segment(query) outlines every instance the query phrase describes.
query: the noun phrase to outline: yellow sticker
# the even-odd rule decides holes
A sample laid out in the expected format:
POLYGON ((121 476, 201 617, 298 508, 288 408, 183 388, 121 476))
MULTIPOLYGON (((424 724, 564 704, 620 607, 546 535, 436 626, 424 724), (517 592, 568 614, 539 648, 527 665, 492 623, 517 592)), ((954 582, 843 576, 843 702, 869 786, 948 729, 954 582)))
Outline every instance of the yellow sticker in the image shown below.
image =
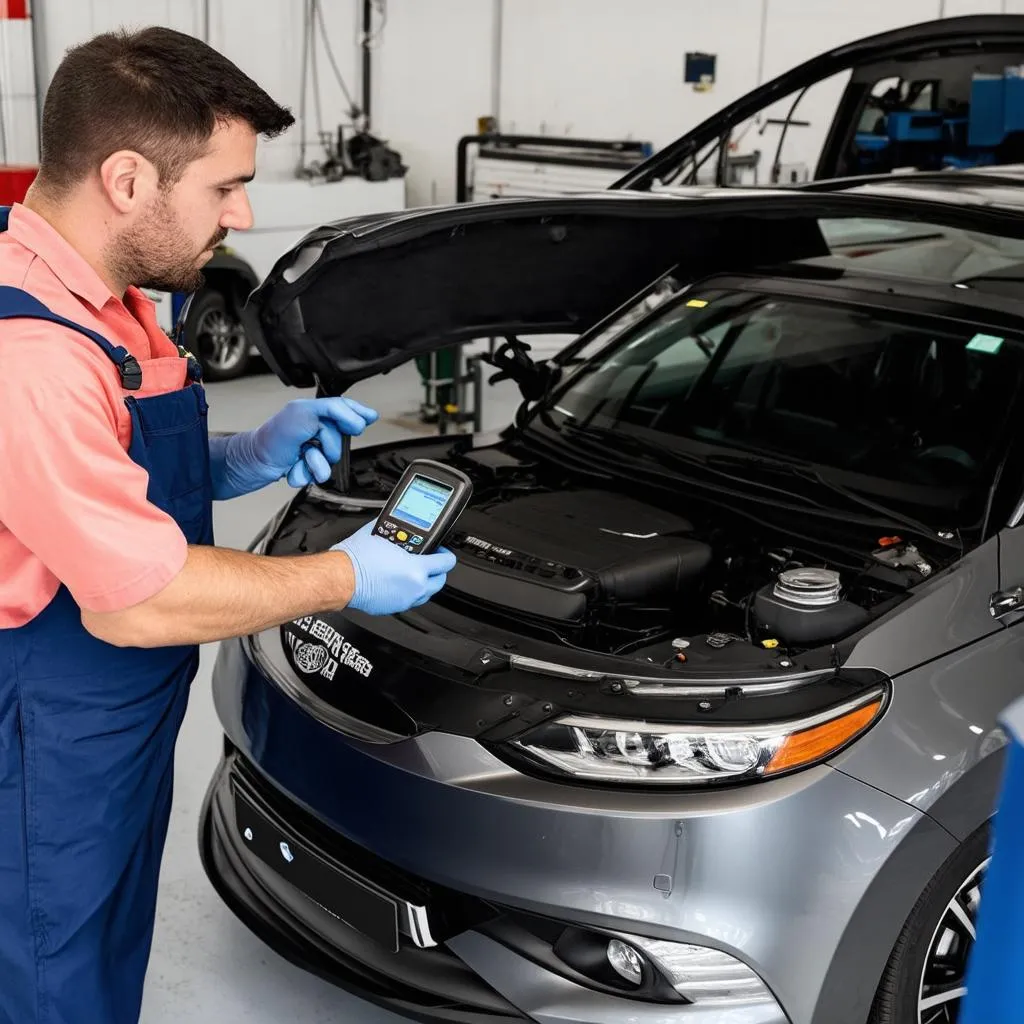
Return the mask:
POLYGON ((762 641, 762 646, 767 649, 776 649, 779 645, 779 641, 776 639, 766 639, 762 641))
POLYGON ((708 300, 696 299, 692 299, 687 301, 686 305, 689 307, 702 308, 706 307, 708 304, 708 300))

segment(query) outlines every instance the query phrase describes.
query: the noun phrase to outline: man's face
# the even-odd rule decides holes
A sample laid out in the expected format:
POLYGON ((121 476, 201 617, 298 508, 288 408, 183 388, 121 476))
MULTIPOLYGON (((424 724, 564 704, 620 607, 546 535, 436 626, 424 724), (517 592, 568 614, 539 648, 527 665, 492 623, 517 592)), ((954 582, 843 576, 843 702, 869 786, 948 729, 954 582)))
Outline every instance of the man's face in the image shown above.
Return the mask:
POLYGON ((247 230, 254 221, 244 185, 254 176, 256 144, 256 133, 243 121, 217 125, 204 155, 188 164, 180 180, 168 189, 159 191, 139 213, 133 224, 121 232, 111 248, 123 278, 140 287, 166 291, 193 292, 203 284, 202 268, 231 229, 247 230))

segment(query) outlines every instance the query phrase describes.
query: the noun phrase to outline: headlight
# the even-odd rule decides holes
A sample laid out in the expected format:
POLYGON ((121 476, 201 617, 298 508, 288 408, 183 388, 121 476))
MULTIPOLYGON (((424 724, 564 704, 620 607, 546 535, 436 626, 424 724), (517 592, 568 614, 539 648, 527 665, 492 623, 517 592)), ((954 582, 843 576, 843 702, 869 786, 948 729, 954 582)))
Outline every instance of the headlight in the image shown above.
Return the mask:
POLYGON ((532 761, 578 779, 652 785, 694 784, 746 780, 778 775, 822 761, 868 729, 880 715, 885 703, 883 691, 879 690, 821 714, 791 722, 748 727, 719 727, 678 726, 640 721, 618 721, 586 716, 567 716, 534 729, 512 742, 513 747, 532 761))

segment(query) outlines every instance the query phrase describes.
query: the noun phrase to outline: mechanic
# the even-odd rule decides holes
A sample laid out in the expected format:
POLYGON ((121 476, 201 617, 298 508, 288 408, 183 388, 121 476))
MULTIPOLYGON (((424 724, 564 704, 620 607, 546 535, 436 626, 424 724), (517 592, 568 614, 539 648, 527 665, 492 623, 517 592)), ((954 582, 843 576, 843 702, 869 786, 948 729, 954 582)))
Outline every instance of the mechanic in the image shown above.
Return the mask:
POLYGON ((341 434, 359 434, 377 418, 375 412, 341 397, 292 401, 256 431, 210 439, 198 364, 163 334, 142 287, 190 292, 202 283, 201 268, 229 229, 247 229, 253 222, 244 184, 253 178, 257 138, 277 136, 294 122, 292 116, 223 56, 191 36, 158 28, 104 35, 67 52, 45 97, 39 173, 24 203, 3 211, 0 239, 0 457, 6 475, 0 498, 0 1016, 1 1024, 125 1024, 137 1021, 153 931, 159 869, 171 805, 174 748, 202 643, 259 631, 307 614, 348 606, 373 614, 391 614, 422 603, 439 590, 455 560, 449 551, 414 556, 364 530, 327 553, 303 557, 265 557, 213 546, 212 501, 248 493, 285 477, 294 487, 325 480, 341 451, 341 434))

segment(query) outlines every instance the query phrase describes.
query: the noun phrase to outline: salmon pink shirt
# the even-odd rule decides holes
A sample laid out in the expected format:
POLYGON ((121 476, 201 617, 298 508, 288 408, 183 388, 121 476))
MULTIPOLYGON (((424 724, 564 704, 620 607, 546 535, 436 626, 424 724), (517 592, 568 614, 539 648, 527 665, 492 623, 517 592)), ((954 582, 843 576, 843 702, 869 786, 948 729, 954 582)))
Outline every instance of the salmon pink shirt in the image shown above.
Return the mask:
POLYGON ((187 365, 158 324, 154 304, 140 290, 130 287, 122 299, 115 296, 81 255, 42 217, 15 203, 6 232, 0 233, 0 284, 25 289, 55 313, 92 330, 132 353, 142 366, 142 389, 124 392, 117 368, 91 339, 63 326, 27 318, 0 322, 0 629, 21 626, 45 608, 63 582, 81 608, 97 612, 122 610, 155 595, 183 568, 188 544, 174 520, 147 500, 148 474, 128 457, 132 423, 123 399, 128 394, 143 397, 183 388, 187 365))

